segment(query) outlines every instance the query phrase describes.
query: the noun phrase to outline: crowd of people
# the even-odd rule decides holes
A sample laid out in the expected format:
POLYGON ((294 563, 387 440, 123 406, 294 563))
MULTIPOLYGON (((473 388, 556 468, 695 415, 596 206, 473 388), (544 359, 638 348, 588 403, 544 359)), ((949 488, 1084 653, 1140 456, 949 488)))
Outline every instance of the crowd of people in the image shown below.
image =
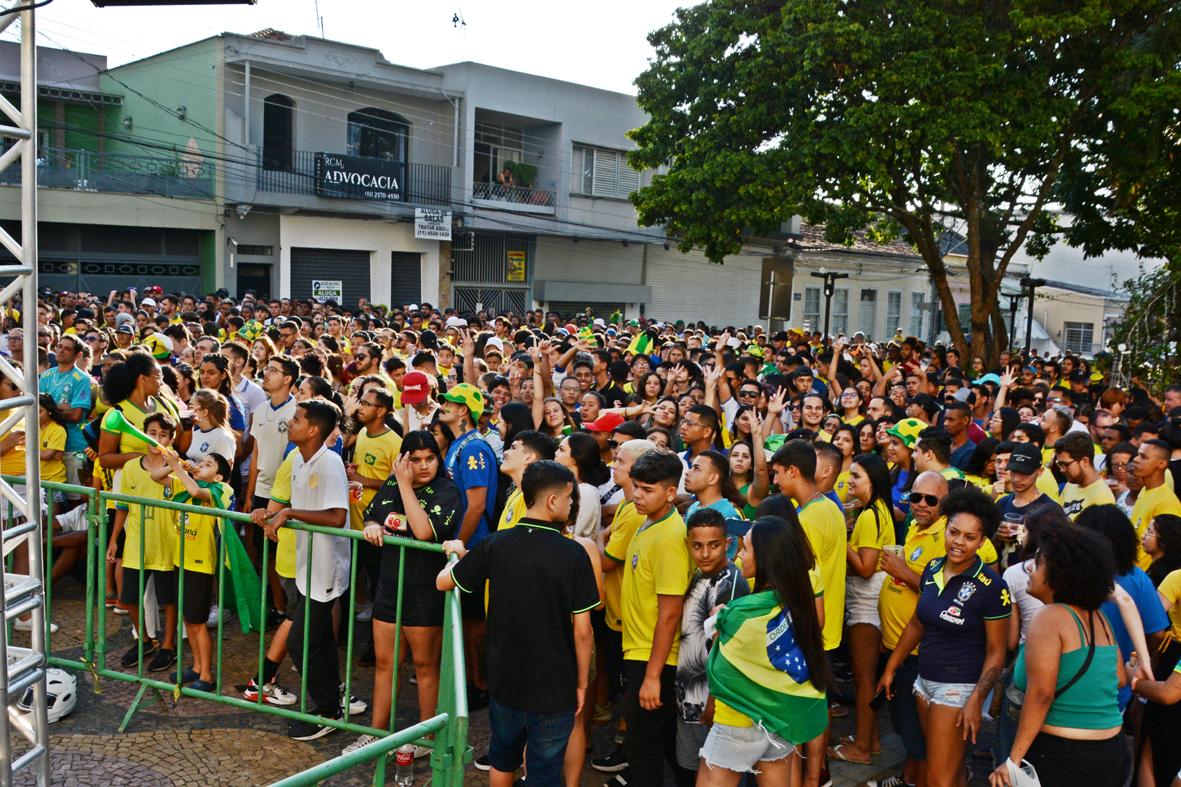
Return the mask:
MULTIPOLYGON (((249 677, 245 698, 291 706, 298 698, 278 681, 287 654, 306 681, 309 711, 328 721, 347 713, 388 728, 396 657, 411 662, 421 719, 435 715, 446 590, 460 589, 471 706, 488 705, 492 741, 474 762, 497 785, 579 785, 586 760, 612 785, 662 785, 667 767, 678 785, 825 785, 832 760, 868 764, 881 749, 883 713, 906 748, 905 766, 878 785, 961 785, 983 767, 994 785, 1016 784, 1032 768, 1043 785, 1171 785, 1181 769, 1181 665, 1181 388, 1122 387, 1088 358, 1005 352, 995 365, 899 334, 883 342, 804 331, 629 320, 620 315, 474 314, 413 303, 400 308, 210 294, 201 298, 154 289, 94 294, 44 291, 37 305, 37 337, 23 336, 16 311, 5 315, 3 353, 8 362, 40 368, 41 477, 135 496, 250 512, 238 534, 256 565, 270 552, 262 579, 274 623, 261 673, 249 677), (376 666, 370 704, 345 694, 339 646, 351 591, 368 643, 355 657, 376 666), (286 527, 291 522, 361 531, 354 584, 350 540, 286 527), (592 755, 588 732, 594 724, 615 724, 617 748, 592 755), (386 545, 390 536, 442 544, 443 553, 386 545), (830 736, 830 720, 853 713, 853 735, 830 736)), ((122 666, 170 674, 199 689, 214 690, 209 625, 228 614, 215 595, 219 519, 120 503, 109 511, 107 606, 137 620, 146 581, 164 614, 159 639, 139 641, 122 656, 122 666), (176 664, 176 615, 182 614, 193 665, 176 664)), ((53 579, 68 575, 84 550, 86 525, 64 494, 55 523, 53 579)), ((28 448, 20 425, 0 439, 0 471, 21 475, 28 448)), ((291 721, 290 737, 309 741, 337 731, 331 724, 291 721)))

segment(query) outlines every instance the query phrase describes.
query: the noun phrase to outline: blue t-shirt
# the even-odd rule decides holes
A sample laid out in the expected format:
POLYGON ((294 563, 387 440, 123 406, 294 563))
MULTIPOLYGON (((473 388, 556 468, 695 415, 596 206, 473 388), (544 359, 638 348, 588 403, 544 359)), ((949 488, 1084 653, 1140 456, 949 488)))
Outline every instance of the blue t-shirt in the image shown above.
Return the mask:
POLYGON ((1009 618, 1011 610, 1011 599, 1006 583, 977 556, 975 566, 945 581, 942 572, 947 557, 934 558, 924 570, 920 582, 920 593, 916 613, 925 630, 919 649, 919 675, 926 680, 953 683, 976 683, 981 674, 986 653, 986 621, 1009 618))
MULTIPOLYGON (((1146 637, 1169 628, 1170 622, 1161 602, 1155 586, 1145 572, 1138 567, 1133 567, 1132 570, 1116 578, 1115 582, 1131 596, 1139 613, 1146 637)), ((1115 602, 1108 600, 1101 605, 1100 610, 1105 616, 1111 627, 1114 638, 1119 647, 1122 659, 1126 661, 1134 650, 1134 646, 1115 602)), ((1132 694, 1129 684, 1119 689, 1119 700, 1121 711, 1126 707, 1131 698, 1132 694)), ((1141 654, 1141 659, 1148 658, 1145 654, 1141 654)))
POLYGON ((473 429, 461 436, 449 447, 445 463, 454 481, 461 491, 461 511, 466 513, 467 489, 486 488, 486 501, 485 510, 473 534, 465 545, 470 549, 480 542, 494 529, 495 506, 499 473, 494 451, 488 442, 482 438, 477 430, 473 429))
POLYGON ((92 406, 91 397, 91 381, 88 375, 75 367, 64 373, 57 367, 53 367, 41 374, 38 385, 40 392, 50 395, 61 409, 81 408, 84 412, 82 422, 66 422, 65 427, 67 436, 65 450, 69 452, 82 452, 87 444, 82 432, 82 426, 88 413, 92 406))
MULTIPOLYGON (((715 502, 705 507, 719 511, 726 519, 743 519, 742 515, 732 502, 725 498, 722 498, 715 502)), ((686 522, 701 506, 700 501, 694 500, 685 514, 685 518, 686 522)))

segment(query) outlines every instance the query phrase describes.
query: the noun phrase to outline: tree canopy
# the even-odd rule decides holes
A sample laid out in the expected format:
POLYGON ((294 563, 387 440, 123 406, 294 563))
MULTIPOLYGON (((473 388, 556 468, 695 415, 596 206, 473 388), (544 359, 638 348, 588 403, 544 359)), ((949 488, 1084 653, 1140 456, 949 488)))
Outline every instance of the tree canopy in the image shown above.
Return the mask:
POLYGON ((915 0, 785 0, 781 2, 712 1, 677 11, 674 22, 649 36, 657 54, 637 82, 639 103, 651 119, 631 135, 640 148, 630 155, 633 166, 664 169, 633 197, 642 223, 663 224, 684 249, 700 245, 715 262, 739 249, 750 231, 769 232, 796 213, 825 226, 828 240, 848 243, 856 231, 869 228, 880 236, 904 236, 922 257, 936 286, 947 330, 959 351, 994 360, 1007 339, 998 303, 1001 281, 1014 255, 1029 238, 1050 232, 1056 181, 1074 149, 1087 146, 1103 125, 1092 121, 1113 103, 1134 95, 1145 101, 1160 101, 1160 94, 1137 93, 1156 63, 1177 61, 1162 30, 1177 28, 1179 13, 1166 2, 1125 0, 928 3, 915 0), (967 327, 959 320, 939 239, 953 225, 965 235, 972 319, 967 327))

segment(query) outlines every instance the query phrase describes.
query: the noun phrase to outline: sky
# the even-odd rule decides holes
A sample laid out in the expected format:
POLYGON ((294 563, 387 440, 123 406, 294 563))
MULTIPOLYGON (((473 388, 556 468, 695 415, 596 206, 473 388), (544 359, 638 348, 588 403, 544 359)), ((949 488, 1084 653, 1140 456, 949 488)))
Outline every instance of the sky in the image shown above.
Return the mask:
MULTIPOLYGON (((96 9, 89 0, 57 0, 37 11, 38 44, 106 55, 111 67, 221 32, 250 33, 270 27, 292 34, 320 35, 319 18, 326 38, 377 48, 392 63, 422 68, 468 60, 634 95, 634 78, 645 69, 652 52, 646 34, 672 21, 676 7, 691 4, 691 0, 597 0, 592 3, 575 3, 568 0, 418 0, 258 0, 256 6, 222 5, 96 9), (452 23, 457 14, 465 24, 452 23)), ((13 39, 15 24, 3 37, 13 39)))

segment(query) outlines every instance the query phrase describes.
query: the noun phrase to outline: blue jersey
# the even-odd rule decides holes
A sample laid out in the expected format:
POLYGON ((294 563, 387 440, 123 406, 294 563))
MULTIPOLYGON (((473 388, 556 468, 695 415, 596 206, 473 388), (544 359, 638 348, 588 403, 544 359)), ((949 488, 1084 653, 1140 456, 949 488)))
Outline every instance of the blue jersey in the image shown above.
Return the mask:
POLYGON ((486 490, 485 509, 474 532, 466 544, 470 550, 496 528, 494 523, 499 471, 494 451, 488 442, 482 438, 477 430, 473 429, 461 436, 449 447, 445 462, 453 480, 462 492, 461 503, 465 515, 468 489, 482 488, 486 490))
POLYGON ((91 407, 91 381, 89 376, 75 367, 63 373, 60 368, 54 367, 44 372, 39 379, 39 390, 53 398, 62 410, 77 408, 83 409, 83 420, 79 422, 66 422, 65 427, 67 436, 65 450, 69 452, 82 452, 86 447, 86 441, 82 432, 82 426, 91 407))

